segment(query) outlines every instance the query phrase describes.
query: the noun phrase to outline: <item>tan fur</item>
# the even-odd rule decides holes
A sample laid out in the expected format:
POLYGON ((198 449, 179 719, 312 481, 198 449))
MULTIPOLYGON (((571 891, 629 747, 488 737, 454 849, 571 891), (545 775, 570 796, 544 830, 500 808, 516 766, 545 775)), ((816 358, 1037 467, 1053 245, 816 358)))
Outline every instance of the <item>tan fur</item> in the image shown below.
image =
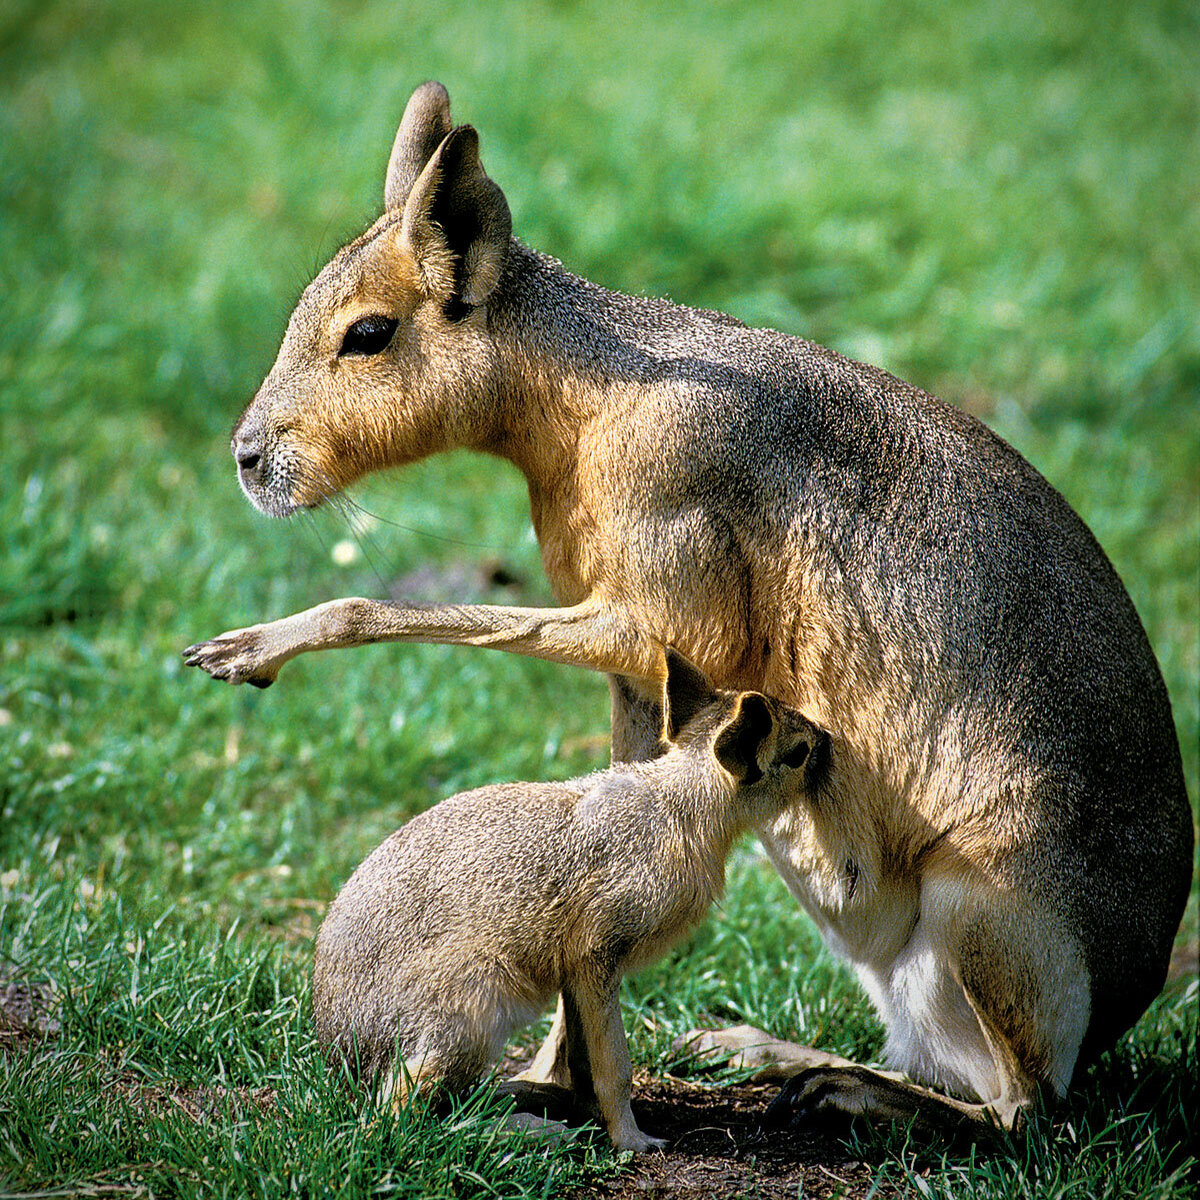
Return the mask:
MULTIPOLYGON (((1089 532, 1042 476, 977 422, 889 375, 804 341, 705 312, 604 291, 511 238, 507 201, 481 168, 474 130, 451 126, 445 89, 429 83, 414 93, 389 164, 386 214, 320 272, 293 313, 278 359, 233 435, 241 483, 254 504, 277 517, 318 503, 365 473, 459 445, 507 458, 524 473, 547 575, 563 607, 547 610, 340 600, 190 647, 186 659, 218 678, 266 686, 297 653, 390 640, 489 646, 610 673, 614 761, 647 758, 657 751, 659 641, 677 645, 722 687, 764 690, 831 730, 836 771, 826 803, 790 808, 761 833, 787 885, 855 968, 889 1028, 889 1059, 920 1081, 966 1097, 1008 1120, 1037 1093, 1061 1097, 1076 1070, 1129 1027, 1160 987, 1191 876, 1192 825, 1169 703, 1151 650, 1127 594, 1089 532), (394 337, 370 353, 341 353, 359 313, 395 321, 394 337)), ((536 1068, 544 1079, 563 1075, 563 1018, 536 1068)), ((913 1102, 902 1088, 883 1110, 913 1102)))
POLYGON ((568 1080, 581 1100, 594 1095, 598 1112, 618 1149, 643 1151, 665 1145, 639 1131, 630 1110, 631 1067, 616 994, 622 975, 653 962, 700 921, 724 885, 724 863, 734 839, 746 828, 814 795, 827 771, 827 737, 803 717, 761 697, 714 692, 702 675, 678 656, 669 655, 665 695, 664 754, 650 763, 623 766, 563 784, 501 784, 450 798, 412 820, 367 857, 334 901, 317 938, 312 999, 319 1036, 396 1100, 412 1086, 466 1088, 496 1059, 509 1035, 562 992, 568 1080), (669 726, 672 710, 687 721, 677 732, 669 726))

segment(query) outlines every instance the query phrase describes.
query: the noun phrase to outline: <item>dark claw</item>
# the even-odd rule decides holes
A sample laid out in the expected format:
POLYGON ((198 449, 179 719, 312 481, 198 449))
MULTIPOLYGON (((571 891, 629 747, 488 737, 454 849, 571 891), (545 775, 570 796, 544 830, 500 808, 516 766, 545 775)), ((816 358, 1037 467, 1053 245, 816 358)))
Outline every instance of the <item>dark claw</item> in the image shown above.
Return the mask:
POLYGON ((794 1099, 787 1094, 787 1084, 784 1089, 770 1102, 761 1119, 761 1129, 778 1129, 787 1128, 800 1121, 800 1115, 796 1110, 794 1099))
POLYGON ((787 1081, 768 1106, 762 1117, 762 1127, 776 1129, 800 1126, 807 1123, 821 1111, 820 1095, 827 1089, 812 1086, 817 1077, 824 1073, 824 1068, 816 1067, 802 1072, 787 1081))
POLYGON ((770 1146, 771 1142, 770 1132, 765 1124, 760 1122, 753 1132, 741 1139, 739 1146, 739 1151, 753 1151, 761 1147, 770 1146))
POLYGON ((260 689, 264 689, 272 685, 275 680, 260 678, 247 678, 244 682, 260 689))

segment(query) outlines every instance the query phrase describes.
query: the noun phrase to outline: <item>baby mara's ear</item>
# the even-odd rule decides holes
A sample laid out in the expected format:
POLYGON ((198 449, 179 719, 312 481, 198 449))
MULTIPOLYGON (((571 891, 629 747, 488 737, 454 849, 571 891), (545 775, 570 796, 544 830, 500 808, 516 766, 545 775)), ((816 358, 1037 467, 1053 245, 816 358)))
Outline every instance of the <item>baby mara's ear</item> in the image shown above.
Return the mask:
POLYGON ((663 739, 670 744, 676 742, 680 732, 698 713, 717 699, 717 695, 708 677, 684 656, 672 647, 666 645, 664 649, 666 673, 663 690, 663 739))
POLYGON ((831 754, 830 735, 797 711, 781 707, 779 711, 780 731, 775 745, 772 765, 802 771, 804 788, 810 789, 818 785, 827 773, 831 754))
POLYGON ((800 787, 809 792, 818 786, 827 774, 831 752, 831 744, 829 734, 795 710, 786 707, 759 693, 745 692, 736 697, 734 710, 713 741, 713 751, 718 761, 744 787, 760 781, 768 771, 800 772, 800 787))
POLYGON ((766 697, 756 692, 746 692, 737 696, 732 714, 719 731, 713 743, 713 752, 719 763, 744 787, 763 779, 763 767, 770 764, 773 744, 777 729, 777 722, 774 704, 766 697))

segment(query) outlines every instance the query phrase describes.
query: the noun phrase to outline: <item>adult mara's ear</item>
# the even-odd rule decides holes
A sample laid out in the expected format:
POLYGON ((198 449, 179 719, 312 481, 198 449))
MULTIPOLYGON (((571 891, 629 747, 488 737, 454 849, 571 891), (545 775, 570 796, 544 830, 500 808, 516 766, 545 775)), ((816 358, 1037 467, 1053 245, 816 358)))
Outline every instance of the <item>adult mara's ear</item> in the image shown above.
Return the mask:
POLYGON ((429 80, 417 88, 409 99, 391 151, 385 182, 384 194, 385 208, 389 210, 403 207, 423 169, 452 128, 448 93, 442 84, 429 80))
POLYGON ((674 648, 669 646, 664 648, 666 663, 666 676, 664 684, 663 701, 664 736, 668 742, 674 742, 683 728, 698 712, 712 702, 715 696, 712 684, 704 673, 674 648))
POLYGON ((415 182, 405 204, 400 235, 416 261, 429 295, 441 302, 447 315, 457 319, 487 299, 499 281, 511 235, 511 214, 501 189, 485 174, 478 156, 478 135, 471 126, 458 126, 443 140, 415 182))
POLYGON ((739 696, 733 714, 717 735, 713 745, 714 754, 720 764, 743 785, 752 784, 762 778, 761 760, 767 743, 775 733, 776 720, 770 700, 758 693, 748 692, 739 696))

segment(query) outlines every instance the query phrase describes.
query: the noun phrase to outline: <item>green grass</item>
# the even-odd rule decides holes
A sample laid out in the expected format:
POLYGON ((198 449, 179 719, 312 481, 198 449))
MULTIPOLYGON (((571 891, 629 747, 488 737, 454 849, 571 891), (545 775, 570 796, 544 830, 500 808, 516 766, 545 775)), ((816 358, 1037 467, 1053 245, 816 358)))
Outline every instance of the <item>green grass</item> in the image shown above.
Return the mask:
MULTIPOLYGON (((867 358, 981 414, 1059 487, 1092 527, 1132 592, 1170 687, 1192 798, 1200 781, 1200 171, 1196 16, 1183 4, 782 4, 631 9, 510 0, 446 15, 446 5, 348 5, 0 4, 0 965, 55 984, 61 1028, 30 1051, 0 1056, 0 1191, 137 1188, 157 1194, 547 1194, 612 1167, 603 1149, 513 1151, 476 1109, 441 1123, 418 1111, 363 1121, 315 1057, 305 1011, 311 931, 338 884, 385 832, 436 797, 493 779, 567 777, 603 761, 608 693, 597 678, 514 657, 439 647, 386 647, 297 661, 268 693, 224 688, 180 667, 178 650, 198 638, 432 567, 498 557, 545 599, 522 481, 497 462, 449 456, 364 484, 357 497, 386 521, 361 534, 364 557, 338 567, 329 548, 352 534, 334 513, 278 524, 254 515, 233 483, 226 430, 271 362, 288 310, 315 266, 377 213, 389 143, 409 88, 428 76, 448 83, 458 116, 480 127, 486 166, 507 192, 520 236, 604 284, 729 310, 867 358), (173 1089, 219 1088, 198 1122, 168 1096, 173 1089)), ((930 1195, 1180 1195, 1194 1133, 1196 986, 1168 994, 1101 1065, 1059 1125, 1037 1125, 1023 1148, 985 1163, 919 1154, 898 1141, 873 1150, 887 1178, 930 1195)), ((879 1023, 771 874, 739 859, 725 907, 692 942, 627 988, 635 1062, 664 1070, 671 1036, 702 1016, 749 1021, 868 1059, 881 1048, 879 1023)))

